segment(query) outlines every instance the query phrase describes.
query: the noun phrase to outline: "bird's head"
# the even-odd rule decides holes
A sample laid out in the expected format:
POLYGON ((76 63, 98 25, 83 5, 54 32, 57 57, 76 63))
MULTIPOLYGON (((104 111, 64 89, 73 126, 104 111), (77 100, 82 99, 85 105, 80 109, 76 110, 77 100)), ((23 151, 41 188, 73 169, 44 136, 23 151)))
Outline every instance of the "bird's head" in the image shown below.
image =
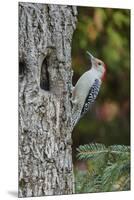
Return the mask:
POLYGON ((99 59, 95 58, 92 54, 87 51, 87 53, 90 57, 91 61, 91 68, 94 68, 99 74, 102 80, 104 80, 106 75, 106 66, 104 62, 99 59))

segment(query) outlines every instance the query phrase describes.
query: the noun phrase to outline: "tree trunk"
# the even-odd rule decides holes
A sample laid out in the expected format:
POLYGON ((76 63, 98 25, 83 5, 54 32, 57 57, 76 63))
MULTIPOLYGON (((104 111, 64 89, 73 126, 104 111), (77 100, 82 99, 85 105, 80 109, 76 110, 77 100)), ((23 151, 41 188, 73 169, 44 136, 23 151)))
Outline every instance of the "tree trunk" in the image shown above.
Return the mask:
POLYGON ((72 129, 71 120, 71 103, 72 81, 71 56, 71 46, 72 36, 75 29, 77 11, 75 6, 69 6, 51 5, 27 3, 19 3, 19 197, 41 196, 44 195, 73 194, 73 176, 72 153, 71 145, 72 145, 71 135, 72 129))

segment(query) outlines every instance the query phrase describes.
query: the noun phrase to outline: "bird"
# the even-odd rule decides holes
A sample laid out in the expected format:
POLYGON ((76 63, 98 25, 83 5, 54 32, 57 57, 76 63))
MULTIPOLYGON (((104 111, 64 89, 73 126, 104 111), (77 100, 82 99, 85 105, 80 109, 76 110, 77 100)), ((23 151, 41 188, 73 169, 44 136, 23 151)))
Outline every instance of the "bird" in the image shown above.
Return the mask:
POLYGON ((106 74, 106 64, 102 61, 99 59, 94 57, 91 53, 87 51, 88 56, 89 55, 91 62, 91 68, 82 75, 77 82, 75 86, 72 90, 72 102, 73 106, 72 113, 72 123, 74 127, 78 122, 88 111, 92 105, 95 101, 98 94, 99 93, 102 81, 104 81, 106 74))

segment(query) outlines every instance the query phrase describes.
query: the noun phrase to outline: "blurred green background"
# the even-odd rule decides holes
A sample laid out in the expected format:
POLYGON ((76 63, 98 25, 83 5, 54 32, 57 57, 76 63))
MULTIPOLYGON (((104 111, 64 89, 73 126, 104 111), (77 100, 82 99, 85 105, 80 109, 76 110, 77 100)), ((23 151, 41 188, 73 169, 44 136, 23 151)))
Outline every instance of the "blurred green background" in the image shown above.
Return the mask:
POLYGON ((73 85, 75 85, 80 76, 87 70, 90 68, 90 61, 86 53, 87 50, 96 57, 102 60, 107 66, 107 72, 106 79, 102 84, 100 92, 94 105, 90 111, 82 118, 76 126, 73 132, 73 156, 75 161, 76 147, 82 144, 87 144, 93 142, 103 143, 104 145, 121 144, 130 145, 130 10, 122 9, 102 8, 82 7, 78 7, 78 18, 77 27, 75 32, 73 36, 72 57, 72 64, 74 72, 73 81, 73 85))

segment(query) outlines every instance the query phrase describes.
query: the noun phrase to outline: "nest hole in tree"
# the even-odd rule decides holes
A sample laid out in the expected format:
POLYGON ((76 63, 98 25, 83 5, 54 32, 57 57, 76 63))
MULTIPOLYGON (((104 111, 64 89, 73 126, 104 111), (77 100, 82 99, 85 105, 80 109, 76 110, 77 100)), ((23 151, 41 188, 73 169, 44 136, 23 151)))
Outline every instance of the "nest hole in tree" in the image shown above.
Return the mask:
POLYGON ((22 77, 25 75, 26 71, 26 65, 24 61, 20 61, 19 64, 19 76, 22 77))
POLYGON ((46 56, 43 61, 41 66, 40 81, 40 85, 41 89, 46 90, 44 91, 49 91, 50 87, 49 89, 49 73, 48 69, 49 65, 49 58, 50 57, 46 56))

